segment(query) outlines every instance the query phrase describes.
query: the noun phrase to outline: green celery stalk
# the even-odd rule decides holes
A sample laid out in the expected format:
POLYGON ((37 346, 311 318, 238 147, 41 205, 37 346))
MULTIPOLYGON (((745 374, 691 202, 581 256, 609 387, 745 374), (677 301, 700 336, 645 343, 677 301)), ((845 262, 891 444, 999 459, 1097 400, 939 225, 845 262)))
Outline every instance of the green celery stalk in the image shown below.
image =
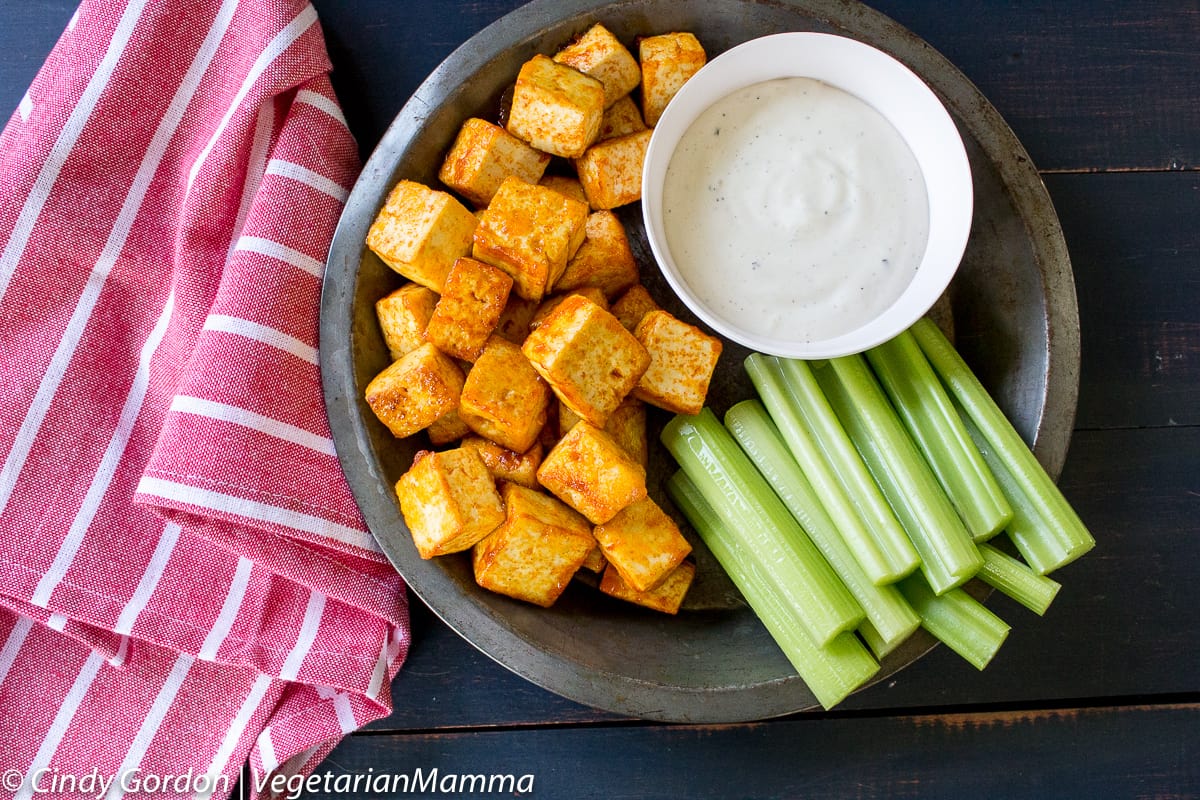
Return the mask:
POLYGON ((1061 586, 1057 581, 1039 574, 1025 564, 989 544, 980 544, 980 551, 984 558, 984 564, 978 575, 980 579, 1017 601, 1039 615, 1043 615, 1057 594, 1061 586))
POLYGON ((922 627, 981 671, 990 662, 1010 631, 1010 626, 961 588, 957 588, 940 595, 935 595, 922 574, 914 574, 900 583, 900 589, 921 618, 922 627))
POLYGON ((884 639, 869 620, 865 619, 858 628, 858 633, 862 640, 877 660, 881 661, 903 643, 906 639, 894 639, 890 641, 884 639))
POLYGON ((843 480, 830 462, 803 415, 784 375, 782 361, 775 357, 753 354, 745 360, 745 368, 795 460, 816 492, 823 507, 834 522, 864 570, 876 584, 892 583, 917 567, 917 553, 911 546, 887 548, 863 516, 862 504, 851 499, 856 489, 862 494, 878 493, 878 489, 870 476, 859 473, 855 481, 843 480))
POLYGON ((758 571, 771 583, 780 599, 795 609, 818 645, 824 645, 839 634, 856 628, 865 613, 793 517, 708 407, 695 416, 677 415, 664 428, 660 439, 715 511, 724 525, 738 535, 742 548, 750 553, 758 571))
POLYGON ((899 415, 975 542, 987 540, 1002 530, 1012 517, 1012 509, 963 425, 958 413, 911 332, 905 331, 893 339, 867 351, 865 355, 899 415))
POLYGON ((786 446, 763 404, 757 400, 747 400, 733 406, 726 414, 725 423, 738 443, 824 556, 866 613, 864 624, 869 623, 879 638, 880 647, 889 650, 914 632, 921 622, 894 585, 877 586, 864 571, 786 446))
POLYGON ((855 355, 832 360, 816 374, 830 402, 907 532, 921 559, 921 571, 938 595, 967 582, 982 565, 982 557, 939 484, 918 451, 862 357, 855 355))
POLYGON ((1065 565, 1093 548, 1095 540, 1032 453, 1027 445, 958 353, 932 321, 925 319, 915 324, 911 329, 923 352, 966 418, 971 421, 987 446, 980 449, 1014 509, 1014 522, 1010 523, 1009 534, 1028 563, 1043 574, 1065 565))
POLYGON ((831 708, 878 672, 878 665, 851 632, 841 633, 823 646, 817 645, 807 627, 762 576, 739 536, 726 526, 685 472, 679 471, 667 481, 667 489, 673 501, 691 522, 797 672, 825 709, 831 708))

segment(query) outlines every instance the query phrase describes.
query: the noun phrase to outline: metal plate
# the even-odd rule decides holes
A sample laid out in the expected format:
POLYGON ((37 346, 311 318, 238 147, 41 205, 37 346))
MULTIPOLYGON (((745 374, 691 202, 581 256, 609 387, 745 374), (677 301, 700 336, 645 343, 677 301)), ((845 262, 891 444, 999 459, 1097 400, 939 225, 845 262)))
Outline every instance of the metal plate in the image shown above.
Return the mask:
MULTIPOLYGON (((363 246, 367 229, 391 186, 402 177, 433 184, 443 156, 463 120, 472 115, 495 118, 520 65, 536 52, 551 53, 598 20, 631 46, 637 36, 677 30, 694 31, 711 57, 748 38, 791 30, 825 31, 858 38, 890 53, 922 76, 943 99, 962 132, 972 166, 976 198, 971 240, 950 292, 960 349, 1054 476, 1064 462, 1076 405, 1079 356, 1077 306, 1066 246, 1048 195, 1025 151, 995 110, 967 79, 923 41, 876 11, 839 1, 792 2, 737 0, 537 0, 494 23, 459 48, 428 78, 396 118, 371 157, 349 198, 332 244, 323 288, 320 351, 328 413, 339 457, 363 515, 389 557, 420 598, 453 629, 506 668, 562 696, 617 713, 667 721, 726 722, 765 718, 813 708, 816 702, 702 545, 697 552, 698 578, 679 617, 668 617, 612 600, 583 584, 572 585, 553 609, 541 609, 479 590, 464 555, 424 561, 417 557, 392 489, 422 440, 397 440, 374 418, 362 399, 365 386, 389 361, 373 311, 373 302, 402 281, 363 246)), ((649 289, 669 310, 691 319, 672 296, 648 252, 636 205, 620 210, 649 289)), ((727 346, 709 400, 719 413, 752 391, 740 368, 745 350, 727 346)), ((884 661, 877 680, 909 664, 929 649, 932 640, 918 635, 884 661)), ((674 468, 655 438, 649 479, 651 493, 667 506, 661 484, 674 468)), ((652 438, 668 418, 665 413, 651 416, 652 438)))

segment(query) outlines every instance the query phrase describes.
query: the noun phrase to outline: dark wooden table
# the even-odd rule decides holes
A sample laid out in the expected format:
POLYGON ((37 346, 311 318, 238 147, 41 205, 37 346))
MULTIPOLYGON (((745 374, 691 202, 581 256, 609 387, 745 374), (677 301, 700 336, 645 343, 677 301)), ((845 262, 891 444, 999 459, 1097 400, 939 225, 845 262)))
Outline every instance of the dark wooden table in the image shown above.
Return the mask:
MULTIPOLYGON (((1065 229, 1076 278, 1084 355, 1076 427, 1061 486, 1099 540, 1096 551, 1061 573, 1064 589, 1044 620, 997 596, 992 607, 1017 624, 995 662, 981 674, 943 648, 828 713, 809 713, 755 724, 671 726, 625 718, 579 706, 527 683, 478 653, 414 601, 412 651, 393 688, 396 713, 344 741, 321 768, 337 772, 532 773, 535 796, 555 798, 920 797, 1200 797, 1200 336, 1200 2, 1036 2, 1013 0, 880 0, 873 5, 925 39, 966 73, 1006 118, 1040 169, 1065 229)), ((468 37, 518 4, 518 0, 391 2, 384 0, 317 0, 335 70, 334 82, 365 157, 423 76, 468 37)), ((12 109, 74 9, 70 0, 2 0, 0 9, 0 108, 12 109)))

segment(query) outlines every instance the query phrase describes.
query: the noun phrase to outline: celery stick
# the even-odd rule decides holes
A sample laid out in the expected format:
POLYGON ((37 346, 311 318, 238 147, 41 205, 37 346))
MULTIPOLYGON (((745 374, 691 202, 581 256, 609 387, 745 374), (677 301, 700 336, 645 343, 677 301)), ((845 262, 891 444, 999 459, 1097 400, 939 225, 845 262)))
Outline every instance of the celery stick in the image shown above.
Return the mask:
POLYGON ((831 708, 864 683, 878 671, 878 665, 851 632, 841 633, 824 646, 818 646, 794 610, 788 607, 761 574, 737 535, 724 525, 694 483, 681 470, 667 481, 667 490, 678 508, 685 514, 803 680, 825 709, 831 708))
POLYGON ((895 338, 866 352, 866 356, 899 415, 974 540, 983 541, 997 534, 1011 519, 1012 509, 968 434, 953 404, 911 333, 906 331, 895 338))
POLYGON ((832 360, 817 372, 820 383, 846 429, 899 518, 921 558, 921 570, 936 593, 940 594, 960 585, 973 576, 982 564, 982 557, 932 473, 920 455, 861 356, 849 356, 832 360))
POLYGON ((824 556, 865 612, 866 620, 879 637, 880 646, 888 650, 908 637, 921 622, 894 585, 878 586, 868 577, 820 503, 815 492, 790 453, 762 403, 757 400, 747 400, 733 406, 726 414, 725 423, 738 443, 824 556))
POLYGON ((922 350, 952 397, 956 400, 964 416, 972 422, 990 449, 993 459, 988 461, 988 451, 981 446, 984 456, 1014 509, 1017 524, 1009 526, 1009 533, 1028 562, 1043 574, 1066 564, 1093 548, 1095 540, 1032 453, 1029 448, 964 361, 934 323, 926 319, 917 322, 911 329, 922 350), (1048 551, 1057 551, 1058 557, 1032 558, 1029 552, 1044 548, 1048 551), (1025 530, 1024 524, 1033 524, 1035 519, 1045 524, 1025 530), (1005 474, 1001 474, 994 462, 1002 463, 1005 474), (1018 508, 1023 506, 1030 511, 1022 515, 1018 508), (1052 537, 1052 542, 1037 541, 1044 537, 1052 537), (1008 479, 1012 488, 1004 485, 1008 479), (1025 496, 1017 497, 1014 490, 1025 496))
POLYGON ((1025 564, 994 547, 989 544, 982 544, 979 549, 984 558, 984 564, 978 575, 982 580, 1038 614, 1043 615, 1061 588, 1060 584, 1052 579, 1039 574, 1025 564))
POLYGON ((909 560, 890 558, 880 547, 813 437, 793 401, 784 379, 780 359, 756 354, 746 359, 745 368, 794 458, 817 493, 823 507, 834 522, 864 570, 876 584, 891 583, 916 568, 916 553, 913 549, 909 560))
POLYGON ((886 641, 876 629, 869 620, 865 619, 858 628, 858 633, 876 659, 881 661, 903 643, 908 638, 890 641, 886 641))
POLYGON ((665 426, 660 438, 727 527, 738 535, 742 548, 750 552, 760 574, 770 581, 781 600, 794 607, 817 643, 822 646, 842 632, 854 629, 863 618, 865 613, 793 517, 710 410, 705 408, 696 416, 678 415, 665 426))
POLYGON ((1010 631, 1010 626, 960 588, 936 596, 921 574, 914 574, 900 583, 900 589, 921 618, 924 628, 981 671, 990 662, 1010 631))

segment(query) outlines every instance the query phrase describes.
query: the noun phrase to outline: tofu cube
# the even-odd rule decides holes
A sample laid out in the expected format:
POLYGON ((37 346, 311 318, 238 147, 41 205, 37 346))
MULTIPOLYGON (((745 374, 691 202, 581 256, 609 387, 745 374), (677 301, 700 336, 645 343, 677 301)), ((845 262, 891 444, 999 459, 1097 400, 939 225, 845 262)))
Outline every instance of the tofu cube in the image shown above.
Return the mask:
POLYGON ((400 478, 395 487, 404 519, 419 554, 424 559, 469 549, 505 521, 505 512, 491 475, 475 451, 463 447, 438 453, 425 451, 418 454, 409 470, 400 478))
POLYGON ((646 592, 640 592, 634 589, 623 580, 617 570, 610 564, 605 571, 600 584, 600 591, 616 598, 672 615, 677 613, 695 577, 695 564, 689 560, 680 564, 658 587, 646 592))
POLYGON ((605 426, 605 431, 610 434, 617 443, 639 463, 645 467, 648 463, 649 450, 647 432, 647 416, 645 403, 629 396, 610 416, 605 426))
POLYGON ((669 102, 688 79, 707 63, 705 51, 694 35, 686 32, 680 32, 648 37, 639 41, 639 56, 642 72, 643 117, 646 124, 652 127, 656 124, 669 102))
POLYGON ((459 441, 472 432, 458 413, 457 408, 441 416, 427 427, 427 434, 432 445, 438 446, 459 441))
POLYGON ((530 324, 539 306, 539 302, 524 299, 514 293, 510 293, 508 300, 495 329, 495 333, 512 342, 519 345, 523 343, 530 329, 530 324))
POLYGON ((528 300, 539 301, 565 268, 567 263, 583 242, 586 234, 587 206, 546 187, 526 183, 513 176, 505 180, 482 216, 474 235, 473 258, 497 267, 513 277, 515 293, 528 300))
POLYGON ((441 293, 446 275, 456 259, 469 254, 477 221, 474 215, 448 193, 434 190, 415 182, 402 180, 391 191, 386 202, 369 230, 366 243, 389 267, 410 280, 441 293))
POLYGON ((431 344, 426 343, 394 362, 373 379, 366 388, 365 399, 372 410, 394 435, 401 438, 411 435, 427 427, 444 415, 457 408, 464 383, 463 372, 450 357, 440 352, 431 344))
POLYGON ((558 63, 546 56, 538 54, 524 64, 518 74, 507 124, 508 131, 543 152, 567 158, 578 157, 596 140, 603 115, 605 99, 604 85, 600 81, 566 65, 558 63))
POLYGON ((641 377, 634 391, 634 396, 658 407, 677 413, 695 415, 702 409, 713 373, 722 350, 721 340, 677 319, 664 310, 647 313, 635 330, 635 335, 651 355, 651 364, 641 377))
POLYGON ((393 361, 424 344, 424 332, 438 300, 437 292, 415 283, 410 282, 375 302, 375 308, 385 342, 393 361))
POLYGON ((543 445, 537 441, 526 451, 521 453, 510 450, 481 436, 467 436, 460 446, 476 450, 492 475, 498 480, 508 481, 533 489, 539 489, 541 485, 537 482, 536 473, 542 461, 544 452, 543 445))
POLYGON ((619 99, 606 110, 602 119, 600 132, 597 139, 598 142, 646 130, 647 127, 642 118, 641 112, 636 103, 631 96, 626 96, 619 99))
POLYGON ((524 354, 562 402, 581 417, 600 428, 638 382, 650 363, 650 356, 642 345, 620 323, 612 314, 581 295, 569 295, 551 312, 537 329, 531 332, 522 346, 524 354))
POLYGON ((623 450, 607 433, 586 421, 580 421, 546 454, 537 474, 539 483, 595 524, 605 524, 627 506, 647 496, 644 468, 623 450))
POLYGON ((601 24, 595 24, 578 39, 555 55, 553 60, 571 67, 600 81, 604 89, 604 108, 610 107, 619 99, 626 96, 637 86, 641 79, 640 65, 629 51, 612 33, 601 24))
POLYGON ((558 438, 562 437, 582 419, 563 403, 559 400, 558 407, 558 438))
POLYGON ((478 207, 487 206, 505 178, 511 175, 529 183, 538 183, 551 157, 537 150, 499 126, 478 118, 470 118, 462 126, 439 172, 439 180, 478 207))
POLYGON ((647 497, 629 505, 607 523, 597 525, 593 533, 609 563, 617 569, 624 581, 637 591, 650 591, 678 566, 691 551, 691 546, 681 533, 674 520, 651 499, 647 497))
POLYGON ((639 281, 638 267, 624 228, 619 219, 611 211, 603 210, 589 214, 585 227, 585 239, 553 287, 555 292, 566 292, 587 287, 599 288, 607 298, 614 298, 639 281))
POLYGON ((578 295, 584 297, 603 308, 608 310, 608 302, 602 291, 595 287, 585 287, 555 295, 545 298, 538 308, 529 326, 530 331, 536 330, 562 301, 572 295, 578 295))
POLYGON ((595 209, 611 209, 640 200, 643 164, 652 132, 647 130, 600 142, 589 148, 582 157, 575 160, 575 165, 590 206, 595 209))
POLYGON ((587 199, 582 186, 577 177, 565 175, 546 175, 539 181, 539 185, 546 187, 577 201, 586 204, 587 199))
POLYGON ((522 453, 532 447, 545 423, 550 397, 549 389, 517 345, 501 337, 493 335, 467 376, 461 394, 459 413, 465 423, 476 433, 511 450, 522 453))
POLYGON ((631 332, 635 331, 638 325, 645 315, 660 308, 643 285, 639 283, 626 290, 612 305, 611 310, 625 328, 631 332))
POLYGON ((588 522, 558 500, 543 493, 510 483, 503 486, 503 495, 506 511, 503 524, 476 545, 472 555, 476 582, 483 588, 547 608, 556 601, 595 545, 588 522))
POLYGON ((457 358, 472 362, 478 358, 492 332, 498 324, 514 281, 509 275, 496 267, 468 258, 459 258, 446 278, 443 291, 425 331, 425 338, 444 352, 457 358))
POLYGON ((587 554, 580 570, 586 570, 593 573, 598 574, 602 573, 607 565, 607 562, 598 544, 587 554))

